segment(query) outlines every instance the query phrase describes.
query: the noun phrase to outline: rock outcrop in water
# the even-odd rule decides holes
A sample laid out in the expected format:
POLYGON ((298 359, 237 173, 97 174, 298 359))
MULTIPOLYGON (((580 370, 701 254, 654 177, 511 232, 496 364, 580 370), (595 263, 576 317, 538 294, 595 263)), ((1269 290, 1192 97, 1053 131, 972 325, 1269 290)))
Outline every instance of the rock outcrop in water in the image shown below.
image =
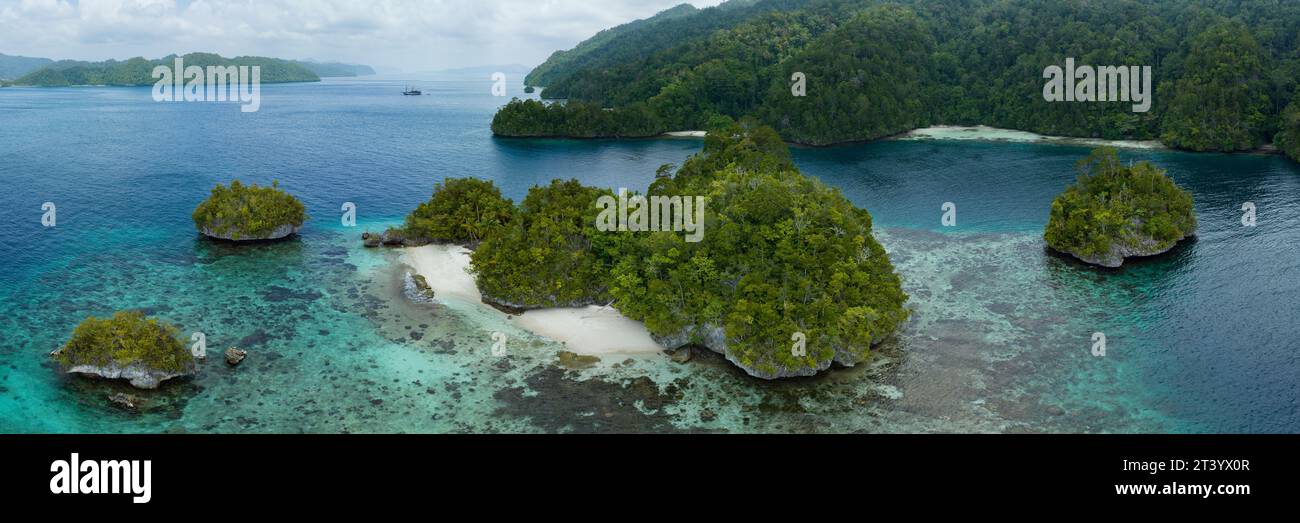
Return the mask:
POLYGON ((1054 200, 1044 236, 1049 247, 1055 251, 1068 254, 1086 263, 1112 268, 1120 267, 1127 258, 1159 255, 1168 251, 1195 232, 1196 220, 1191 193, 1177 186, 1162 170, 1147 162, 1126 166, 1121 163, 1115 150, 1110 148, 1099 148, 1079 164, 1081 175, 1077 184, 1070 187, 1054 200))
POLYGON ((394 247, 415 247, 429 244, 434 242, 432 240, 417 233, 413 233, 404 228, 389 228, 381 233, 374 233, 367 231, 362 234, 363 246, 370 248, 374 248, 383 246, 394 247))
POLYGON ((260 187, 255 184, 245 185, 235 179, 228 188, 219 184, 212 189, 210 197, 197 207, 192 216, 197 230, 202 234, 211 238, 237 242, 279 240, 298 233, 307 217, 303 203, 279 188, 276 181, 269 187, 260 187))
POLYGON ((128 380, 132 386, 144 389, 155 389, 165 380, 193 375, 196 371, 195 361, 178 337, 179 332, 174 326, 146 318, 141 312, 118 312, 111 318, 89 317, 78 326, 69 341, 51 355, 67 373, 110 379, 128 380))
POLYGON ((231 347, 226 350, 224 354, 225 361, 228 365, 235 366, 241 363, 247 357, 247 352, 235 347, 231 347))

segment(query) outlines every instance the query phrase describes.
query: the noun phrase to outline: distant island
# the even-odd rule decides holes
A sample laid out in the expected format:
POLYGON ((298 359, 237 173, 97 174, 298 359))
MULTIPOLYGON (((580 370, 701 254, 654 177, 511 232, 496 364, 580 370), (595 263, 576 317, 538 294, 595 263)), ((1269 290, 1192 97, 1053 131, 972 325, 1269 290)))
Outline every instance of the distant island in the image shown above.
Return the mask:
POLYGON ((308 60, 300 60, 294 62, 310 70, 321 78, 334 77, 350 77, 375 75, 376 71, 371 67, 367 65, 348 64, 335 62, 320 62, 308 60))
MULTIPOLYGON (((12 85, 45 87, 103 85, 110 86, 143 86, 154 85, 158 80, 151 74, 155 66, 172 66, 177 55, 170 55, 152 61, 141 57, 132 58, 124 61, 110 60, 102 62, 91 62, 68 60, 49 63, 25 74, 12 81, 12 85)), ((260 57, 246 57, 226 58, 210 53, 191 53, 182 56, 185 64, 202 67, 213 66, 261 66, 260 82, 264 83, 315 82, 324 77, 339 77, 375 74, 370 66, 335 63, 324 63, 260 57)))
POLYGON ((13 80, 33 71, 54 63, 52 59, 17 56, 13 56, 0 53, 0 81, 13 80))
POLYGON ((1121 267, 1126 258, 1157 255, 1169 251, 1180 241, 1194 234, 1197 224, 1191 193, 1179 187, 1160 169, 1146 161, 1127 166, 1121 163, 1115 150, 1110 148, 1099 148, 1079 163, 1081 175, 1077 184, 1070 187, 1053 201, 1044 237, 1050 248, 1091 264, 1113 268, 1121 267))
POLYGON ((1300 135, 1300 106, 1300 40, 1289 37, 1300 22, 1300 5, 1171 0, 1070 2, 1047 9, 1035 2, 902 0, 889 6, 866 0, 811 2, 733 0, 705 10, 682 5, 650 18, 605 31, 567 51, 557 52, 527 75, 526 86, 543 87, 542 96, 554 104, 512 103, 501 108, 492 130, 499 136, 629 137, 705 128, 715 116, 753 117, 777 130, 786 142, 818 146, 877 139, 933 125, 981 125, 1050 135, 1118 140, 1158 140, 1173 148, 1198 151, 1251 151, 1274 142, 1292 157, 1300 159, 1300 148, 1293 137, 1300 135), (1127 102, 1050 102, 1044 99, 1044 68, 1072 57, 1083 63, 1151 66, 1153 103, 1148 112, 1134 112, 1127 102), (800 97, 791 90, 802 80, 800 97))

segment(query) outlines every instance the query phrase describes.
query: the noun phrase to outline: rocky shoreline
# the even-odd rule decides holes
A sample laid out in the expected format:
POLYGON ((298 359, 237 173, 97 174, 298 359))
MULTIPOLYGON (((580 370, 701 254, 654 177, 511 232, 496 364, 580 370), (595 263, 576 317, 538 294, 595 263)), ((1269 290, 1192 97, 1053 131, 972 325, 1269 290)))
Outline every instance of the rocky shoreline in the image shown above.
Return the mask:
POLYGON ((291 224, 285 224, 279 226, 263 236, 250 236, 246 234, 235 231, 218 232, 209 227, 205 227, 200 230, 200 233, 209 238, 227 241, 236 242, 272 241, 286 238, 295 235, 301 230, 302 226, 295 226, 291 224))
POLYGON ((127 380, 133 387, 150 390, 158 388, 163 381, 176 378, 191 377, 197 372, 196 366, 191 360, 182 371, 166 371, 148 368, 142 364, 133 364, 123 367, 113 363, 105 365, 96 365, 80 364, 71 366, 65 371, 69 374, 74 374, 105 379, 120 379, 127 380))
POLYGON ((1066 255, 1085 263, 1102 267, 1114 269, 1122 267, 1125 261, 1131 258, 1142 258, 1162 255, 1178 247, 1184 240, 1194 237, 1194 233, 1182 236, 1166 247, 1158 247, 1158 242, 1153 239, 1144 237, 1135 239, 1137 245, 1127 245, 1120 242, 1112 242, 1107 252, 1096 256, 1091 256, 1069 251, 1060 251, 1050 247, 1055 252, 1066 255))

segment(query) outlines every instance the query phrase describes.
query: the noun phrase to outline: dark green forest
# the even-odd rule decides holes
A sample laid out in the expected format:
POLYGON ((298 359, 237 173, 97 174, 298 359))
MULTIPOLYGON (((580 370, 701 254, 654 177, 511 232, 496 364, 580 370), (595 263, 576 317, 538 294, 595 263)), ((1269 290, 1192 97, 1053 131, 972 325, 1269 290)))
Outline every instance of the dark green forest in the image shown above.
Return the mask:
POLYGON ((672 130, 704 129, 721 115, 737 119, 750 115, 775 128, 787 142, 817 145, 876 139, 926 125, 987 125, 1054 135, 1115 139, 1160 140, 1172 147, 1202 151, 1250 151, 1272 141, 1295 158, 1297 128, 1294 105, 1300 71, 1300 3, 1280 0, 1096 0, 1085 2, 1045 2, 1026 0, 763 0, 725 3, 715 8, 677 11, 602 33, 571 51, 556 53, 525 80, 555 104, 511 102, 493 119, 493 131, 502 136, 646 136, 672 130), (1062 64, 1068 56, 1081 65, 1136 65, 1153 67, 1153 104, 1149 112, 1133 112, 1125 102, 1051 103, 1042 98, 1044 67, 1062 64), (798 71, 806 76, 806 97, 791 96, 791 75, 798 71))

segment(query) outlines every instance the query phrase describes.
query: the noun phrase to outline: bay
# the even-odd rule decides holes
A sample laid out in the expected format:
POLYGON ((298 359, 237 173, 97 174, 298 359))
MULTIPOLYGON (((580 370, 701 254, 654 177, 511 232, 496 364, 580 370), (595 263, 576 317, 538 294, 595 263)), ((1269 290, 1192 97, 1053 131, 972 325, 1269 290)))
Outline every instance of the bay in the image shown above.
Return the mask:
POLYGON ((608 188, 645 189, 659 164, 680 162, 700 148, 699 140, 510 140, 491 137, 490 116, 506 99, 491 96, 490 78, 426 77, 417 84, 428 96, 401 97, 411 78, 368 77, 264 86, 261 110, 242 114, 235 104, 152 102, 147 88, 0 88, 0 201, 8 219, 0 221, 0 432, 540 432, 573 431, 896 432, 1297 432, 1300 426, 1300 326, 1296 306, 1300 291, 1300 167, 1283 157, 1124 150, 1124 160, 1152 160, 1194 194, 1200 225, 1197 238, 1162 257, 1104 273, 1046 253, 1040 236, 1052 197, 1073 180, 1086 147, 1024 143, 887 141, 822 149, 794 148, 795 163, 868 210, 912 297, 913 319, 868 364, 816 378, 775 383, 753 380, 717 357, 699 357, 685 366, 661 357, 607 358, 591 369, 567 369, 557 364, 558 345, 522 332, 497 316, 408 300, 395 253, 362 249, 359 233, 397 222, 447 176, 491 179, 518 202, 530 186, 565 177, 608 188), (60 377, 46 357, 84 317, 134 307, 207 336, 210 352, 237 345, 251 354, 237 369, 209 356, 198 377, 152 395, 142 413, 119 411, 104 399, 117 387, 60 377), (285 243, 235 248, 200 240, 189 217, 212 185, 233 180, 279 184, 303 200, 312 218, 300 239, 285 243), (1258 227, 1242 227, 1240 206, 1249 200, 1259 207, 1258 227), (345 201, 357 205, 358 227, 343 227, 338 221, 345 201), (509 333, 508 356, 492 357, 492 332, 509 333), (1103 359, 1089 353, 1094 332, 1106 333, 1109 349, 1103 359), (939 226, 944 202, 957 205, 957 227, 939 226), (57 204, 57 227, 41 227, 41 205, 57 204))

